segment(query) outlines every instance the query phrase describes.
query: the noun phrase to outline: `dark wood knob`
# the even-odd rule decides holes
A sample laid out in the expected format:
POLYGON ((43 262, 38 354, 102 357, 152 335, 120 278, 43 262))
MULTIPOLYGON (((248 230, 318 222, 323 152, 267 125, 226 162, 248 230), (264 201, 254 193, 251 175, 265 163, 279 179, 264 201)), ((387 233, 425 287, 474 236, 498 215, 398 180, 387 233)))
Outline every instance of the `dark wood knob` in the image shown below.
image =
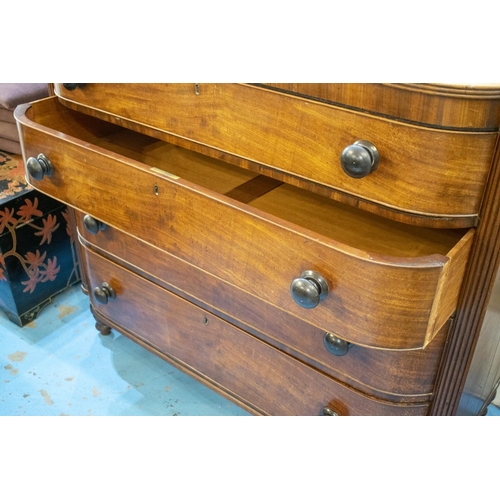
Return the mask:
POLYGON ((362 178, 368 175, 377 169, 380 161, 380 156, 376 147, 371 142, 360 140, 345 148, 341 154, 341 165, 345 172, 350 176, 354 178, 362 178))
POLYGON ((116 296, 116 294, 112 287, 106 282, 103 282, 101 287, 94 287, 93 294, 96 301, 102 304, 107 304, 110 299, 114 299, 116 296))
POLYGON ((89 215, 85 215, 83 221, 85 229, 91 234, 95 235, 96 234, 100 231, 104 230, 107 226, 105 224, 89 215))
POLYGON ((350 343, 344 340, 337 337, 330 333, 325 333, 323 341, 324 341, 324 345, 327 350, 332 354, 336 356, 341 356, 346 355, 351 345, 350 343))
POLYGON ((53 173, 53 166, 49 159, 43 154, 39 154, 37 158, 31 157, 27 160, 26 165, 26 169, 29 174, 33 179, 38 180, 42 180, 44 176, 50 177, 53 173))
POLYGON ((63 83, 63 87, 67 90, 72 91, 76 89, 77 88, 83 88, 85 84, 83 83, 63 83))
POLYGON ((336 412, 327 406, 325 406, 321 411, 321 416, 340 416, 336 412))
POLYGON ((306 270, 308 271, 303 272, 300 277, 293 280, 290 287, 291 294, 296 303, 304 308, 310 309, 315 307, 328 296, 328 285, 325 279, 318 273, 314 271, 306 270))

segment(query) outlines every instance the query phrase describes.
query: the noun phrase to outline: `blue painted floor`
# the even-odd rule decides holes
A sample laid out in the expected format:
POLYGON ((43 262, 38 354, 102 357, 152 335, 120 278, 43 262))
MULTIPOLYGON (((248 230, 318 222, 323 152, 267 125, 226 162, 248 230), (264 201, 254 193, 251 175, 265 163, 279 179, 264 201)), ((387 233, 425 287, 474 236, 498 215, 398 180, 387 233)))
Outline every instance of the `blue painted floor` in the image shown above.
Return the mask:
POLYGON ((96 322, 89 310, 88 299, 82 292, 79 284, 55 297, 53 302, 44 309, 36 320, 21 328, 9 321, 0 310, 0 415, 21 416, 56 416, 61 415, 84 416, 88 415, 105 416, 192 415, 228 416, 249 415, 245 411, 120 334, 114 331, 108 336, 101 336, 94 326, 96 322))
MULTIPOLYGON (((82 292, 78 284, 55 297, 35 321, 22 328, 13 325, 0 310, 0 416, 57 416, 61 415, 84 416, 90 415, 99 416, 242 416, 250 414, 120 334, 114 331, 108 336, 101 336, 94 327, 95 321, 89 310, 88 299, 82 292)), ((500 417, 500 409, 490 404, 487 415, 500 417)))
POLYGON ((500 416, 500 408, 494 405, 489 405, 488 408, 487 415, 485 416, 500 416))

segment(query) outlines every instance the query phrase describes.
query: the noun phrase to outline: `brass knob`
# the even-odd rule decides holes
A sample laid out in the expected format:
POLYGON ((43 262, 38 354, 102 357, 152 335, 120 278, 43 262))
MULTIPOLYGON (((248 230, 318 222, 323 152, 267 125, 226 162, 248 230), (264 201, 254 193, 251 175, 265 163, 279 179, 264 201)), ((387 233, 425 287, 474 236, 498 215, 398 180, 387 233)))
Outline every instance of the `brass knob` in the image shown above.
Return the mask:
POLYGON ((336 356, 341 356, 346 355, 351 345, 350 343, 344 340, 337 337, 330 333, 325 333, 323 341, 326 349, 332 354, 336 356))
POLYGON ((37 158, 31 157, 27 160, 26 165, 26 169, 31 177, 36 180, 42 180, 44 176, 50 177, 53 173, 54 168, 52 164, 48 158, 44 154, 39 154, 37 158))
POLYGON ((362 178, 366 176, 377 169, 380 161, 380 156, 376 147, 368 141, 358 140, 353 144, 345 148, 341 154, 341 165, 345 172, 350 176, 354 178, 362 178))
POLYGON ((315 307, 328 296, 328 285, 325 279, 318 273, 314 271, 308 270, 302 273, 300 277, 293 280, 290 287, 291 295, 297 304, 304 308, 310 309, 315 307))
POLYGON ((340 416, 336 412, 327 406, 323 407, 320 414, 322 416, 340 416))
POLYGON ((89 233, 94 235, 103 230, 107 227, 106 224, 105 224, 89 215, 85 215, 83 219, 84 226, 85 228, 89 233))
POLYGON ((83 83, 63 83, 63 86, 66 90, 71 91, 75 90, 77 88, 83 88, 85 84, 83 83))
POLYGON ((101 287, 95 287, 93 291, 94 298, 100 303, 106 305, 110 299, 114 299, 116 296, 116 294, 112 287, 106 282, 103 282, 101 287))

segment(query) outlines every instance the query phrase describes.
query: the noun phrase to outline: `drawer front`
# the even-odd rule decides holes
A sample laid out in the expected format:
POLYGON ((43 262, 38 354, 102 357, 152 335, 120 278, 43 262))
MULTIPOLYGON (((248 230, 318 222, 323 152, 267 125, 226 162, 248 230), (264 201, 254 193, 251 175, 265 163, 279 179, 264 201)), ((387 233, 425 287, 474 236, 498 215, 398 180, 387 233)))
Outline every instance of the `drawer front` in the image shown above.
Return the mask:
POLYGON ((35 188, 123 231, 128 232, 149 243, 325 331, 342 332, 341 337, 356 344, 385 348, 404 349, 420 348, 429 343, 454 310, 472 238, 472 229, 449 254, 417 258, 396 258, 379 256, 350 247, 231 199, 182 180, 161 175, 146 165, 43 127, 33 128, 21 120, 20 128, 26 159, 42 153, 51 159, 54 169, 52 176, 30 181, 35 188), (304 309, 291 298, 290 285, 307 271, 317 272, 324 278, 329 290, 327 297, 314 308, 304 309))
POLYGON ((121 117, 267 166, 382 205, 411 213, 447 217, 476 216, 482 193, 490 166, 497 132, 465 132, 430 129, 390 120, 295 96, 242 84, 200 84, 198 94, 193 84, 88 84, 71 92, 56 83, 56 92, 65 99, 121 117), (377 169, 365 177, 356 179, 346 174, 340 164, 341 152, 359 140, 368 141, 376 147, 380 155, 380 163, 377 169))
POLYGON ((108 259, 131 268, 136 272, 160 285, 241 327, 308 364, 363 392, 397 402, 428 402, 431 398, 442 352, 448 329, 448 322, 425 349, 401 351, 374 349, 351 345, 346 353, 328 351, 325 342, 325 332, 283 311, 279 310, 263 301, 159 249, 108 226, 93 234, 89 233, 83 222, 85 214, 80 213, 76 215, 81 244, 108 259))
POLYGON ((427 126, 459 130, 492 131, 498 130, 500 123, 500 89, 499 85, 429 84, 401 84, 385 83, 377 84, 355 83, 266 83, 265 85, 285 91, 308 96, 381 115, 397 118, 402 120, 427 126))
POLYGON ((227 392, 230 396, 261 413, 275 415, 319 415, 326 406, 340 415, 425 415, 428 410, 428 405, 395 405, 364 396, 311 368, 185 300, 112 263, 86 250, 85 258, 89 275, 89 290, 102 286, 102 282, 107 282, 117 294, 105 304, 95 301, 91 293, 92 304, 99 313, 134 338, 145 343, 158 353, 164 354, 217 389, 227 392))

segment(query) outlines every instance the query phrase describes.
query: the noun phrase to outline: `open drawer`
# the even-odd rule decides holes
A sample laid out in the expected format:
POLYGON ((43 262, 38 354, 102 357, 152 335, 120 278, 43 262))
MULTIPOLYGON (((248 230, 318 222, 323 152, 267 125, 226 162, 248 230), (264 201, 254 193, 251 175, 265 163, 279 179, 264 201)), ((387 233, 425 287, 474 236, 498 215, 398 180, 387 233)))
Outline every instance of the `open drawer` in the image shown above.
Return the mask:
POLYGON ((454 311, 475 230, 446 230, 414 227, 385 219, 196 153, 67 109, 54 99, 47 99, 33 104, 19 107, 16 111, 30 183, 36 188, 120 230, 131 234, 274 306, 277 314, 282 310, 354 344, 391 349, 418 349, 428 344, 454 311))

